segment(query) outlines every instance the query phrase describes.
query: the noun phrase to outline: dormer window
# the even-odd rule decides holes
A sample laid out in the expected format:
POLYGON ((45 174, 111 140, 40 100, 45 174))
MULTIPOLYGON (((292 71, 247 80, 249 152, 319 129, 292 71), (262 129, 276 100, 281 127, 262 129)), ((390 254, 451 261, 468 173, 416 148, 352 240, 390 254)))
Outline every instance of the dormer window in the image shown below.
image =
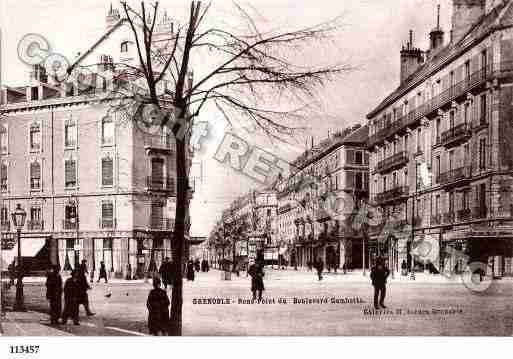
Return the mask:
POLYGON ((120 48, 120 52, 122 53, 126 53, 128 52, 129 42, 130 41, 123 41, 121 44, 120 48))

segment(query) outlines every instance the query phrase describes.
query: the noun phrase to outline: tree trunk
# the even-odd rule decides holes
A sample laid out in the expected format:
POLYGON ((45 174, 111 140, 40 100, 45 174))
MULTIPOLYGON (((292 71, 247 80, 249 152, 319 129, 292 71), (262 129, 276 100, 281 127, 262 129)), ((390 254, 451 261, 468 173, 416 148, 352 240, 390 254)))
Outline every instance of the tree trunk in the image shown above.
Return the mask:
POLYGON ((178 336, 182 335, 182 315, 183 293, 183 270, 185 237, 185 230, 186 218, 189 211, 187 160, 186 154, 187 148, 187 137, 179 136, 184 138, 176 138, 176 157, 177 179, 177 198, 173 244, 173 261, 175 265, 175 273, 173 285, 171 305, 170 324, 170 335, 178 336))

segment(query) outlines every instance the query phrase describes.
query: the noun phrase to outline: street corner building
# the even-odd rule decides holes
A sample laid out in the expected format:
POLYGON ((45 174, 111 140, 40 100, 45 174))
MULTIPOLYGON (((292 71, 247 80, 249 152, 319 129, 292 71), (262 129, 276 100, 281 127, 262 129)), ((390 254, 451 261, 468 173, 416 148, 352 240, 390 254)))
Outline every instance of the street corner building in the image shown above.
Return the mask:
POLYGON ((370 165, 370 198, 384 222, 392 223, 394 229, 383 234, 382 225, 371 227, 370 240, 371 252, 387 258, 392 269, 397 272, 404 261, 410 269, 423 270, 430 262, 435 270, 451 273, 462 271, 468 261, 486 262, 488 275, 499 276, 513 276, 512 258, 513 254, 513 125, 511 118, 513 111, 513 3, 509 1, 473 0, 453 0, 452 27, 447 33, 434 18, 434 29, 429 33, 430 47, 424 51, 414 46, 413 30, 399 54, 400 66, 399 87, 368 114, 370 165), (432 244, 430 252, 420 256, 411 255, 414 245, 417 241, 427 241, 432 244))
MULTIPOLYGON (((119 11, 111 7, 106 18, 105 34, 77 58, 71 68, 80 76, 70 76, 64 81, 57 81, 40 65, 34 65, 27 85, 20 87, 4 86, 0 93, 0 148, 1 154, 0 183, 1 196, 2 270, 15 260, 15 229, 10 222, 11 214, 19 203, 27 211, 27 221, 21 233, 22 264, 28 272, 44 270, 51 264, 57 264, 65 271, 75 269, 84 258, 90 271, 98 270, 103 260, 110 276, 118 278, 140 277, 159 266, 163 258, 171 256, 176 199, 176 173, 175 140, 168 128, 147 129, 137 123, 130 112, 122 110, 122 100, 133 101, 133 84, 124 75, 125 64, 135 64, 137 55, 132 33, 126 20, 121 18, 119 11)), ((157 25, 154 40, 159 43, 170 43, 163 40, 172 38, 173 24, 165 14, 157 25)), ((162 94, 166 88, 168 81, 162 81, 162 94)), ((188 155, 189 169, 192 158, 191 151, 188 155)))

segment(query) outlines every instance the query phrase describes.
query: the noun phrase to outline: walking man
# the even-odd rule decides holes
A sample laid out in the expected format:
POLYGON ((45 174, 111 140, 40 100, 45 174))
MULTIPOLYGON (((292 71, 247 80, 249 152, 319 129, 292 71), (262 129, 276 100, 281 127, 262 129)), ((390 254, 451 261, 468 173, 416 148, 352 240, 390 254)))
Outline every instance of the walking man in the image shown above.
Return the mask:
POLYGON ((370 277, 372 281, 372 285, 374 286, 374 308, 378 309, 382 308, 385 309, 384 301, 386 294, 386 282, 390 272, 386 266, 382 258, 378 258, 374 267, 372 267, 370 277), (379 306, 378 303, 378 296, 379 298, 379 306))
POLYGON ((46 297, 49 301, 50 307, 50 318, 51 324, 58 324, 58 321, 61 315, 62 299, 62 279, 57 266, 53 264, 51 270, 48 272, 46 282, 46 297))
POLYGON ((171 262, 169 257, 166 257, 161 265, 159 269, 159 273, 162 279, 162 283, 163 283, 165 289, 167 290, 168 285, 172 285, 173 270, 173 266, 171 262))
POLYGON ((320 257, 319 257, 315 263, 315 269, 316 269, 319 281, 323 279, 322 273, 324 268, 324 264, 320 257))
POLYGON ((103 278, 106 284, 107 282, 108 284, 107 274, 104 261, 102 261, 100 262, 99 277, 97 282, 101 282, 99 281, 103 278))
POLYGON ((156 336, 160 334, 164 335, 168 332, 169 324, 169 306, 170 302, 168 297, 166 291, 160 288, 161 282, 160 278, 154 276, 153 281, 153 287, 148 296, 146 305, 148 310, 148 323, 149 333, 156 336))
POLYGON ((262 292, 265 290, 264 285, 263 278, 265 274, 263 270, 263 266, 259 263, 253 262, 248 269, 248 273, 251 277, 251 289, 253 297, 253 301, 257 299, 257 293, 258 295, 258 300, 261 301, 262 299, 262 292))
MULTIPOLYGON (((82 303, 86 311, 87 316, 91 316, 95 314, 91 311, 89 307, 89 303, 87 291, 91 289, 86 277, 87 269, 87 261, 83 259, 81 264, 80 269, 78 273, 78 278, 79 300, 78 305, 82 303)), ((78 307, 77 305, 77 311, 78 307)))
POLYGON ((68 318, 72 318, 75 325, 79 325, 79 311, 80 289, 80 278, 79 271, 73 270, 70 278, 67 279, 64 286, 64 310, 62 314, 62 324, 66 324, 68 319, 68 318))

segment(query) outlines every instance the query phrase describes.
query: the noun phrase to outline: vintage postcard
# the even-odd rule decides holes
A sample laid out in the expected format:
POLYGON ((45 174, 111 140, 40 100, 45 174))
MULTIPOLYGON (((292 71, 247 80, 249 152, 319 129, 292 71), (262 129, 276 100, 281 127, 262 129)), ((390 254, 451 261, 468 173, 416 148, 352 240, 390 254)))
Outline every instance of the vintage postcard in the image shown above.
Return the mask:
MULTIPOLYGON (((0 102, 1 336, 58 336, 513 336, 513 0, 376 0, 318 1, 88 0, 0 0, 0 102)), ((39 345, 10 344, 8 358, 37 356, 39 345)))

